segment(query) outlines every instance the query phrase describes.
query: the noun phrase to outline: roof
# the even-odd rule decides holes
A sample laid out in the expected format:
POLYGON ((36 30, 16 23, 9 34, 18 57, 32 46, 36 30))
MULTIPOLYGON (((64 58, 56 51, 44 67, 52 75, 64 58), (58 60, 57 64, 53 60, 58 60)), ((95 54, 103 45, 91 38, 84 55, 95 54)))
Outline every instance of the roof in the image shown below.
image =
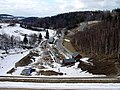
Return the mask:
POLYGON ((75 62, 77 61, 74 59, 64 59, 64 63, 75 62))
POLYGON ((21 74, 22 75, 30 75, 32 73, 30 71, 32 70, 28 69, 24 69, 21 74))
POLYGON ((54 37, 52 37, 48 39, 48 42, 53 43, 54 41, 54 37))
POLYGON ((77 55, 81 55, 77 52, 75 52, 71 55, 74 57, 79 56, 77 55))
POLYGON ((31 66, 30 68, 24 68, 26 69, 22 70, 21 75, 27 75, 27 76, 31 75, 32 71, 32 70, 31 66))

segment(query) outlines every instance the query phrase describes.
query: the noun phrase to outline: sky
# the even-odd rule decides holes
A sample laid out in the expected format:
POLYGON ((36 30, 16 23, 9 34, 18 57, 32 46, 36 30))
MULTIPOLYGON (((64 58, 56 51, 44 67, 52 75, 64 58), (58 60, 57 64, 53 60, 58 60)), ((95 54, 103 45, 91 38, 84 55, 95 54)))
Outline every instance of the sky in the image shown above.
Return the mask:
POLYGON ((70 12, 78 11, 95 10, 111 10, 117 8, 119 8, 120 4, 120 0, 0 0, 0 13, 3 14, 11 14, 17 16, 22 16, 31 17, 29 16, 43 17, 56 15, 61 13, 70 12))

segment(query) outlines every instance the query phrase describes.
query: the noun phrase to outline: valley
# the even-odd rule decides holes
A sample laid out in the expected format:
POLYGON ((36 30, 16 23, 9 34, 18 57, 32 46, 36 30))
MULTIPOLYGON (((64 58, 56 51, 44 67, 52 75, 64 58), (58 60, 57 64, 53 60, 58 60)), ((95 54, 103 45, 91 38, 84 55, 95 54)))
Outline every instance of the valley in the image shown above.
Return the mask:
POLYGON ((0 16, 0 75, 0 90, 3 89, 7 90, 13 89, 17 90, 22 89, 28 90, 35 89, 49 89, 53 90, 60 89, 68 89, 72 90, 77 89, 83 89, 87 90, 89 89, 93 90, 106 89, 115 90, 119 89, 120 81, 120 29, 119 31, 120 25, 120 18, 119 9, 114 9, 111 11, 80 11, 64 13, 53 16, 47 17, 21 17, 16 17, 12 15, 2 14, 0 16))
MULTIPOLYGON (((29 75, 36 76, 42 76, 46 75, 50 76, 52 75, 54 76, 59 75, 60 72, 62 76, 72 76, 89 77, 93 77, 98 75, 94 75, 84 72, 82 72, 78 67, 79 62, 78 62, 74 65, 66 66, 62 66, 62 60, 66 58, 71 58, 72 53, 71 53, 61 44, 64 36, 61 36, 61 39, 57 38, 56 31, 49 30, 51 38, 53 36, 54 36, 56 40, 56 43, 51 45, 44 39, 43 40, 40 44, 36 47, 32 49, 19 49, 18 47, 18 50, 14 51, 15 49, 12 50, 12 52, 10 52, 4 56, 4 53, 3 56, 1 51, 1 57, 4 57, 2 58, 1 59, 1 70, 3 70, 3 73, 2 71, 0 72, 2 76, 5 75, 21 75, 21 74, 24 69, 35 68, 33 69, 37 70, 29 75), (12 68, 14 72, 10 72, 12 68), (26 56, 30 56, 31 58, 26 57, 26 56), (8 64, 11 65, 8 67, 7 63, 8 64), (14 55, 10 55, 13 53, 14 53, 14 55), (2 64, 2 63, 6 63, 6 64, 2 64), (17 57, 20 56, 22 57, 17 57), (28 61, 28 65, 27 63, 28 61), (51 71, 51 75, 50 73, 51 71), (57 55, 59 56, 56 56, 57 55), (27 58, 24 58, 25 57, 27 58), (12 62, 13 61, 15 62, 12 62)), ((30 31, 32 33, 37 33, 39 32, 32 31, 25 29, 22 28, 18 26, 18 23, 17 26, 3 28, 1 31, 2 32, 6 32, 7 29, 7 33, 11 35, 20 35, 20 36, 22 40, 24 36, 21 35, 21 32, 23 35, 26 34, 26 32, 29 36, 30 31), (16 34, 16 30, 20 30, 20 32, 17 32, 16 34)), ((41 33, 43 33, 42 35, 44 36, 45 34, 46 33, 42 31, 41 33)), ((83 59, 84 61, 84 58, 83 59)))

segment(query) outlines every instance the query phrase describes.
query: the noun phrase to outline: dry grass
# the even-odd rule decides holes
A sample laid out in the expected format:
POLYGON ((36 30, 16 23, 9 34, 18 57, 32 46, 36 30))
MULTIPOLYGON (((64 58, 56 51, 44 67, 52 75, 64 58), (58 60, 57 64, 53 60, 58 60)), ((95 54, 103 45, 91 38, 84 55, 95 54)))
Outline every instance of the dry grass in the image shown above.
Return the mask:
POLYGON ((15 64, 15 67, 24 66, 26 66, 32 62, 31 59, 32 59, 32 55, 28 55, 26 56, 19 61, 15 64))
POLYGON ((76 51, 72 45, 71 42, 64 41, 63 44, 70 52, 76 52, 76 51))
POLYGON ((76 52, 76 51, 72 44, 71 43, 71 36, 68 35, 63 38, 70 40, 70 42, 68 42, 64 40, 63 41, 63 45, 71 52, 76 52))
POLYGON ((60 60, 62 60, 66 57, 61 54, 59 52, 56 48, 52 47, 52 48, 58 55, 60 60))

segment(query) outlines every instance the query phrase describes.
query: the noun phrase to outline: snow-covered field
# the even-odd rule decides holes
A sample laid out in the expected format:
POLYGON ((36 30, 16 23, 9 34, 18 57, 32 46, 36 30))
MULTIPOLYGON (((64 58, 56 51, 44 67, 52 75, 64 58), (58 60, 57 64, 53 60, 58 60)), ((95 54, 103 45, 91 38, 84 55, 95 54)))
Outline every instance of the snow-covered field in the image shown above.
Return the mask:
POLYGON ((25 88, 30 89, 51 89, 49 90, 55 89, 59 89, 59 90, 63 89, 70 90, 70 89, 77 90, 120 90, 120 83, 103 83, 105 84, 101 83, 30 83, 16 82, 18 83, 14 82, 0 82, 0 88, 9 88, 7 89, 12 88, 22 88, 20 89, 24 88, 25 90, 25 88))
MULTIPOLYGON (((22 39, 20 40, 23 40, 24 36, 21 35, 25 34, 29 34, 28 35, 36 33, 34 34, 38 34, 41 33, 43 37, 45 36, 46 32, 44 31, 39 31, 41 32, 35 31, 34 31, 27 29, 21 28, 19 24, 16 24, 16 26, 11 27, 13 26, 8 26, 8 24, 6 23, 0 23, 1 26, 2 24, 2 29, 0 29, 0 34, 4 34, 5 33, 11 36, 14 35, 14 36, 18 36, 22 39)), ((48 29, 50 36, 51 36, 55 35, 55 31, 48 29)))
POLYGON ((15 68, 15 63, 17 62, 29 53, 28 50, 26 53, 25 51, 22 55, 21 53, 10 55, 5 55, 7 56, 2 59, 1 57, 0 60, 0 75, 6 75, 6 72, 13 68, 14 66, 15 68))

